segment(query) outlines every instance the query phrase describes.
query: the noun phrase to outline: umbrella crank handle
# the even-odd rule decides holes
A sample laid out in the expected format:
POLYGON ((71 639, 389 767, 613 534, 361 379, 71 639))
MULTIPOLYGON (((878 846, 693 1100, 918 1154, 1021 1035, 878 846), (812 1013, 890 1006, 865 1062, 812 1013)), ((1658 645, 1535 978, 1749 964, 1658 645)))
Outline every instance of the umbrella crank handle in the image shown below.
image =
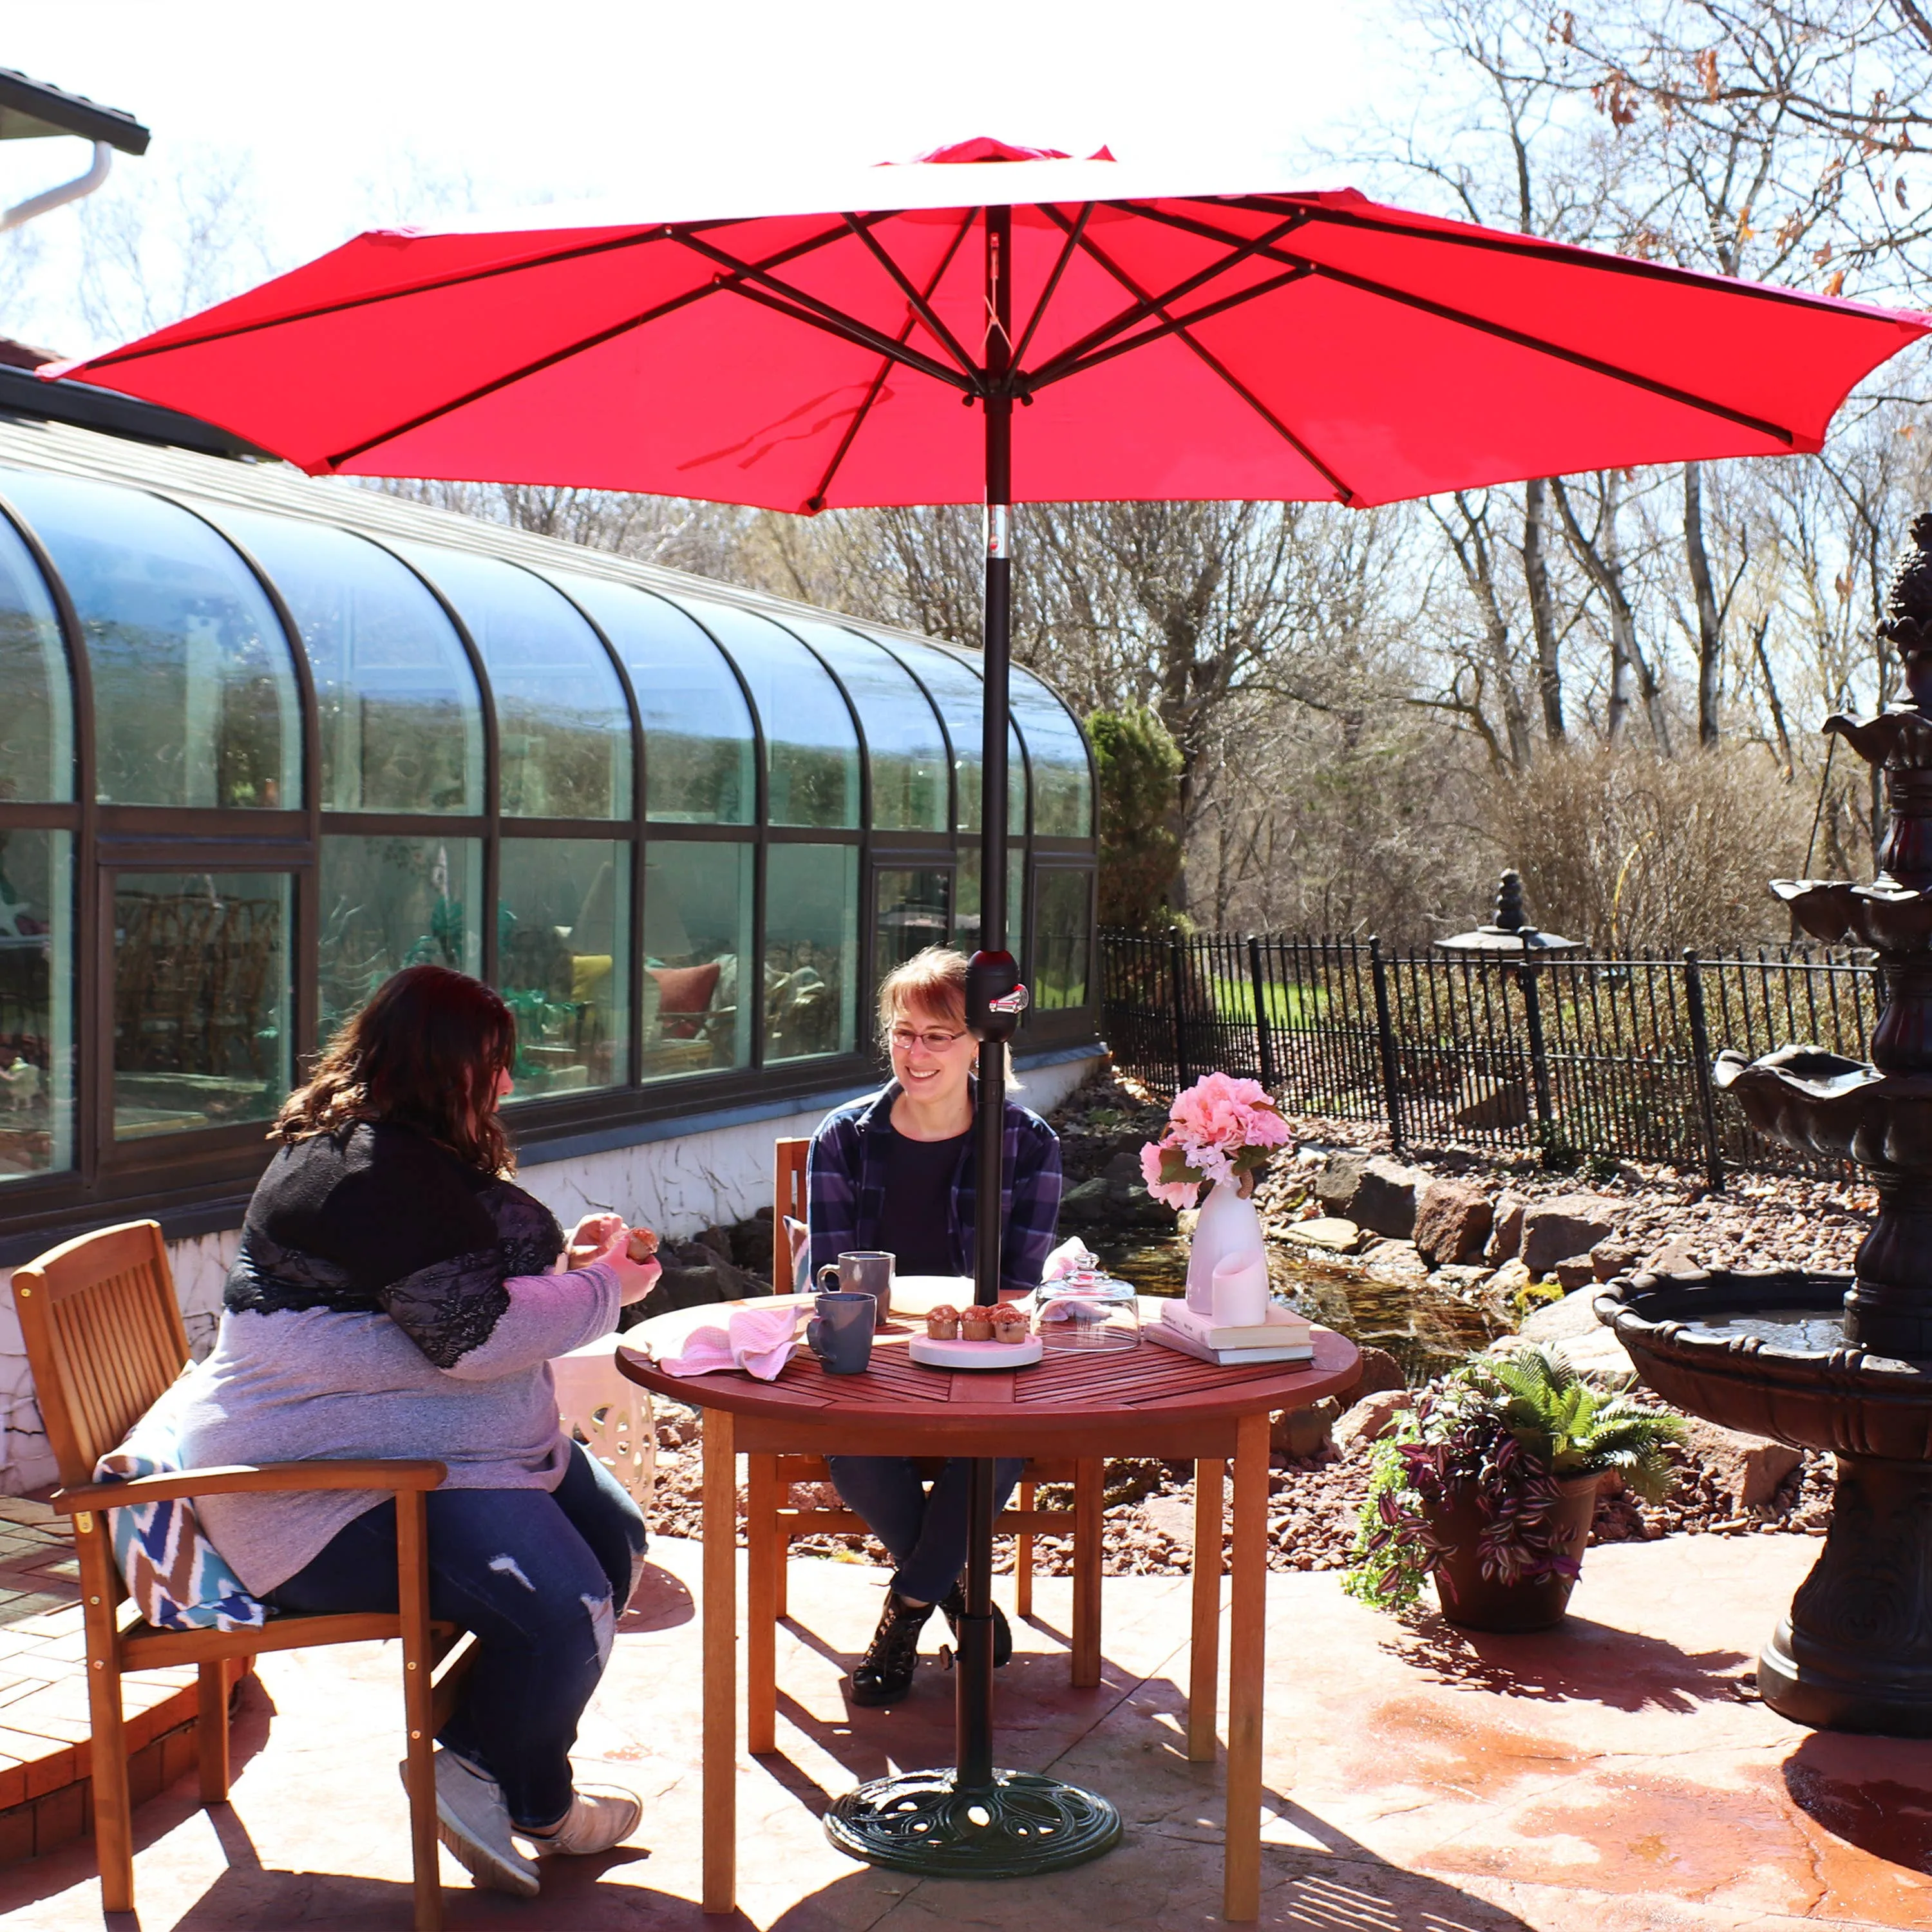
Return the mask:
POLYGON ((982 1041, 1003 1045, 1011 1040, 1030 1001, 1029 991, 1020 980, 1017 962, 1009 951, 976 951, 968 963, 966 988, 967 1021, 969 1030, 982 1041))

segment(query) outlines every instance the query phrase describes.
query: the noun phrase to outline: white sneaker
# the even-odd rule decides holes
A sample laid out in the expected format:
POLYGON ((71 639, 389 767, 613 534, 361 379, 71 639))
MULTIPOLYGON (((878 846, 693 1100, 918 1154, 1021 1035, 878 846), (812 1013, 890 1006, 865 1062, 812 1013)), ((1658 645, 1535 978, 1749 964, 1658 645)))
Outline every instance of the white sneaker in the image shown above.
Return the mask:
MULTIPOLYGON (((537 1896, 542 1887, 536 1864, 517 1850, 512 1837, 512 1826, 499 1785, 446 1749, 437 1748, 434 1760, 439 1838, 482 1887, 524 1897, 537 1896)), ((400 1768, 406 1786, 406 1760, 400 1768)))
POLYGON ((587 1855, 609 1850, 628 1838, 640 1824, 643 1806, 635 1795, 616 1786, 579 1786, 574 1792, 571 1810, 554 1832, 546 1835, 520 1833, 536 1849, 539 1857, 560 1855, 587 1855))

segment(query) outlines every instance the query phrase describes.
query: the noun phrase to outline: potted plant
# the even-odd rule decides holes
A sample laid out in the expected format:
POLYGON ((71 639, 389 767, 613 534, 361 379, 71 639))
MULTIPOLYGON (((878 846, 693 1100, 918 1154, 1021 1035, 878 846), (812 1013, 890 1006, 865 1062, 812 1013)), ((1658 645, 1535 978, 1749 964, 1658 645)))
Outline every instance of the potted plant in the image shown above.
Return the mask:
POLYGON ((1346 1588, 1360 1600, 1396 1609, 1414 1603, 1424 1580, 1432 1576, 1445 1619, 1466 1628, 1511 1632, 1547 1628, 1561 1620, 1579 1570, 1601 1478, 1614 1471, 1640 1498, 1660 1500, 1672 1479, 1666 1450, 1683 1434, 1681 1419, 1637 1404, 1626 1392, 1603 1393, 1577 1376, 1560 1352, 1538 1345, 1501 1356, 1474 1355, 1444 1377, 1376 1447, 1346 1588))

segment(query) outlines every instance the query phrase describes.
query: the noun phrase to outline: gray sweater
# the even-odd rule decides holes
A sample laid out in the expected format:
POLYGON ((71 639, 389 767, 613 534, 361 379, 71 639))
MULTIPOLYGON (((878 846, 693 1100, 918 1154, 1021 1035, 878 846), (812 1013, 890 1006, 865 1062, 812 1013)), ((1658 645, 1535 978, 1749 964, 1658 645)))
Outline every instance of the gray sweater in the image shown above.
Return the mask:
MULTIPOLYGON (((326 1458, 435 1458, 448 1465, 448 1487, 554 1490, 563 1474, 568 1446, 560 1430, 549 1360, 614 1330, 619 1310, 619 1282, 607 1266, 550 1274, 562 1236, 549 1210, 510 1183, 476 1173, 427 1136, 388 1124, 299 1142, 277 1154, 252 1201, 214 1348, 182 1391, 180 1444, 188 1466, 326 1458)), ((207 1496, 196 1504, 206 1532, 251 1593, 265 1594, 304 1566, 352 1520, 386 1499, 377 1492, 207 1496)))

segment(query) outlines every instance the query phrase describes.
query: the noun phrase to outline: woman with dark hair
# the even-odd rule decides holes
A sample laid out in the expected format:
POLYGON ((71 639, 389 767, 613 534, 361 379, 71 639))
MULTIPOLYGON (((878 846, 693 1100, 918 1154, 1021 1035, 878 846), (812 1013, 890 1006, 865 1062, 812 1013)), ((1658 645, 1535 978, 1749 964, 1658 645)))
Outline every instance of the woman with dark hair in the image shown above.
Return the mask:
MULTIPOLYGON (((574 1788, 568 1754, 642 1563, 645 1528, 637 1506, 595 1460, 562 1432, 548 1360, 614 1330, 620 1308, 644 1297, 658 1270, 631 1258, 621 1216, 586 1216, 569 1238, 587 1264, 552 1273, 567 1243, 550 1211, 508 1178, 514 1165, 499 1113, 515 1048, 514 1018, 494 991, 447 968, 421 964, 394 975, 340 1028, 272 1132, 281 1143, 251 1198, 213 1353, 194 1374, 181 1431, 190 1466, 362 1457, 433 1458, 448 1466, 446 1484, 427 1498, 432 1615, 476 1633, 478 1653, 435 1760, 442 1838, 484 1886, 534 1895, 538 1867, 512 1840, 520 1836, 542 1854, 608 1850, 637 1828, 643 1808, 630 1792, 574 1788)), ((211 1496, 197 1503, 206 1534, 248 1589, 275 1609, 311 1615, 394 1609, 398 1599, 393 1501, 373 1492, 211 1496)))

